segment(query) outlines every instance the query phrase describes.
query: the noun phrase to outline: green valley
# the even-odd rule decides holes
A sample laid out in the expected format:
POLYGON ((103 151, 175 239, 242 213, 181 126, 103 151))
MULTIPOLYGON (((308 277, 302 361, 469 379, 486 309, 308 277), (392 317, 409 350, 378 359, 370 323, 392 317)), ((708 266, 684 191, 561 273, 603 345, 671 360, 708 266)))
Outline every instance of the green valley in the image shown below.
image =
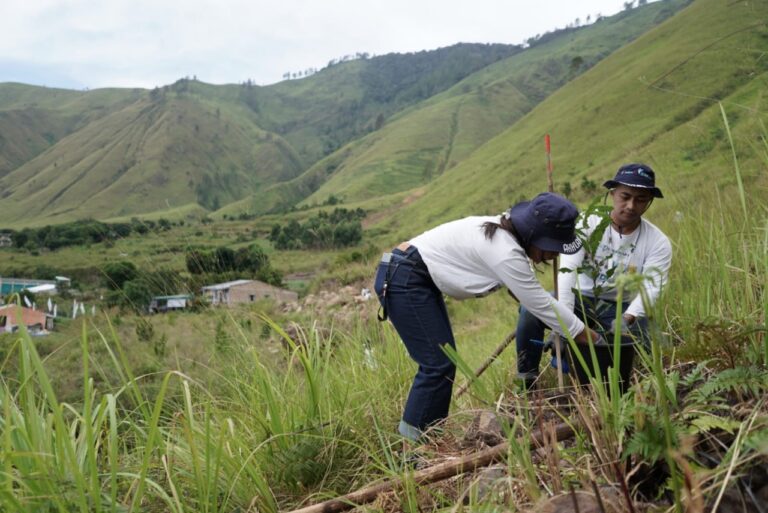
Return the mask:
MULTIPOLYGON (((524 45, 460 44, 431 51, 345 58, 304 77, 269 85, 211 85, 189 77, 156 89, 59 90, 6 82, 0 89, 0 278, 70 279, 51 299, 61 310, 47 336, 22 328, 0 336, 0 511, 279 513, 321 511, 473 511, 679 513, 763 511, 768 483, 768 1, 663 0, 630 2, 615 15, 531 38, 524 45), (562 389, 546 352, 534 391, 519 375, 513 337, 521 305, 505 291, 466 301, 444 298, 457 350, 444 349, 457 366, 449 417, 413 445, 396 431, 416 366, 392 322, 382 322, 373 280, 381 254, 437 225, 467 216, 496 214, 547 189, 544 136, 551 135, 555 190, 583 209, 610 203, 602 184, 623 164, 640 161, 652 167, 665 197, 653 199, 645 217, 670 236, 672 266, 658 303, 648 306, 649 340, 625 345, 615 332, 605 346, 610 370, 581 387, 567 374, 562 389), (276 285, 258 298, 254 288, 231 305, 221 292, 247 279, 276 285), (615 367, 628 350, 635 358, 623 383, 615 367), (151 300, 190 302, 169 311, 147 308, 151 300)), ((649 277, 633 270, 617 279, 619 294, 643 294, 649 277)), ((42 308, 48 297, 28 291, 5 299, 42 308)), ((545 289, 553 287, 553 268, 531 264, 545 289)), ((561 349, 575 356, 576 342, 568 336, 561 349)), ((0 312, 0 329, 14 314, 0 312)))

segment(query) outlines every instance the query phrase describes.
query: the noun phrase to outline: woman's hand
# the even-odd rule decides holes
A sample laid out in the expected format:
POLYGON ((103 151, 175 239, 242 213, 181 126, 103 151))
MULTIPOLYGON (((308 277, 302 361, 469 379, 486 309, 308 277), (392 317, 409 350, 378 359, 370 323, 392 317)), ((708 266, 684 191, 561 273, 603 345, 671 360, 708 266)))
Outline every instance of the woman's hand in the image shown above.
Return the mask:
POLYGON ((585 327, 585 329, 575 337, 574 336, 574 341, 580 344, 587 345, 591 341, 595 345, 605 345, 605 339, 595 331, 589 328, 585 327))

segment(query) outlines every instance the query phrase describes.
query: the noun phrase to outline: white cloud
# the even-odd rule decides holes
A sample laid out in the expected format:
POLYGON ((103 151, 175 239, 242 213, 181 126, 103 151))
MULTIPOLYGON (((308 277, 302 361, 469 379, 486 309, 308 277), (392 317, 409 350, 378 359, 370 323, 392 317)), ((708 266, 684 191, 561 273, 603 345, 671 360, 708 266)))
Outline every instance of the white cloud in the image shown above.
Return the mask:
MULTIPOLYGON (((3 0, 0 4, 0 62, 22 62, 37 69, 48 67, 53 75, 67 74, 71 82, 86 83, 89 87, 122 86, 155 87, 195 73, 201 80, 216 83, 236 83, 252 77, 258 84, 278 81, 284 72, 323 67, 330 59, 357 52, 384 53, 432 49, 460 42, 520 43, 526 38, 602 12, 607 15, 622 9, 622 0, 588 0, 577 2, 566 0, 476 0, 470 4, 453 0, 366 0, 350 1, 272 0, 186 0, 3 0)), ((0 81, 8 80, 8 71, 0 67, 0 81)))

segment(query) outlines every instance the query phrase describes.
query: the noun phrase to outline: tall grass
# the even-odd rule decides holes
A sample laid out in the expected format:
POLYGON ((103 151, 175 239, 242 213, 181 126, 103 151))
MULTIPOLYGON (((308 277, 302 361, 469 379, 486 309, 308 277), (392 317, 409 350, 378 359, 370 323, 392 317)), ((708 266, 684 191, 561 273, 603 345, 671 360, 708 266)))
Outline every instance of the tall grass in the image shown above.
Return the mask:
POLYGON ((189 376, 169 371, 151 398, 143 391, 141 380, 124 364, 122 344, 98 333, 96 338, 107 346, 122 382, 116 390, 98 390, 91 375, 92 339, 84 320, 81 350, 83 373, 83 398, 78 405, 58 402, 55 386, 35 349, 35 341, 24 332, 17 337, 18 375, 14 381, 4 378, 0 390, 3 413, 3 483, 0 487, 0 509, 19 511, 230 511, 252 508, 271 512, 310 496, 346 492, 352 483, 363 483, 372 476, 400 469, 397 457, 393 458, 394 432, 399 413, 396 404, 407 386, 406 359, 394 334, 375 325, 359 326, 356 332, 322 334, 319 329, 300 330, 292 339, 278 325, 267 319, 286 342, 283 365, 265 364, 255 345, 243 332, 222 357, 215 395, 189 376))
MULTIPOLYGON (((402 472, 393 431, 414 369, 392 328, 363 318, 339 332, 308 325, 289 336, 278 323, 264 319, 286 344, 278 361, 267 358, 234 316, 224 320, 234 336, 211 365, 219 374, 207 384, 179 372, 167 372, 153 390, 129 366, 126 345, 111 327, 104 333, 84 319, 81 338, 82 398, 74 403, 59 402, 55 381, 36 351, 36 341, 22 330, 9 353, 19 364, 5 367, 0 390, 2 405, 2 466, 0 509, 15 511, 193 511, 216 512, 243 510, 275 511, 348 491, 376 478, 402 472), (93 379, 105 369, 104 356, 116 371, 110 379, 93 379), (104 347, 98 357, 93 344, 104 347)), ((636 374, 639 382, 621 395, 615 373, 608 374, 609 390, 599 385, 580 393, 576 418, 590 429, 582 430, 577 449, 562 450, 561 459, 572 464, 572 479, 621 481, 621 474, 610 470, 615 462, 639 456, 651 461, 663 459, 670 470, 667 486, 679 505, 687 499, 684 437, 689 434, 691 417, 703 426, 713 422, 739 430, 738 446, 727 453, 717 467, 706 475, 696 474, 703 490, 716 495, 739 467, 754 458, 754 433, 767 426, 758 410, 751 419, 714 419, 715 393, 681 404, 676 387, 685 377, 668 368, 681 358, 716 359, 710 365, 723 367, 766 366, 765 318, 768 269, 768 219, 758 211, 742 230, 742 209, 724 208, 708 214, 689 211, 674 232, 675 262, 665 300, 659 307, 652 351, 636 374)), ((497 406, 517 399, 508 389, 511 374, 501 361, 478 380, 470 394, 456 408, 497 406)), ((542 470, 524 445, 512 444, 507 465, 513 482, 522 483, 529 501, 542 493, 537 487, 542 470)), ((468 323, 484 311, 475 305, 465 305, 451 304, 453 317, 468 323)), ((524 401, 513 430, 516 434, 534 428, 524 401)), ((764 374, 744 374, 756 393, 767 390, 764 374)), ((414 509, 417 495, 410 487, 402 498, 414 509)), ((472 356, 470 345, 459 343, 459 355, 472 356)), ((736 387, 722 377, 722 392, 736 387)), ((497 328, 500 338, 510 326, 502 322, 497 328)))
MULTIPOLYGON (((261 320, 285 345, 278 356, 267 357, 255 338, 233 314, 220 320, 232 337, 218 347, 207 371, 215 377, 204 381, 193 374, 170 370, 156 383, 130 366, 130 352, 142 346, 119 335, 115 326, 83 319, 80 338, 81 386, 78 400, 62 403, 56 377, 38 352, 37 341, 22 329, 6 349, 0 381, 1 412, 0 511, 83 512, 167 511, 184 512, 277 511, 343 493, 383 476, 401 475, 405 484, 402 508, 418 510, 419 495, 396 450, 395 428, 414 369, 392 327, 363 317, 342 328, 326 330, 311 322, 287 334, 283 324, 266 317, 261 320)), ((657 309, 650 352, 641 356, 635 382, 622 394, 615 370, 594 379, 594 386, 576 391, 574 412, 563 419, 581 427, 575 447, 549 446, 563 465, 539 463, 525 444, 511 443, 507 462, 510 496, 526 504, 553 491, 539 485, 548 481, 628 483, 623 464, 663 462, 666 469, 660 493, 668 491, 677 510, 701 502, 703 494, 718 502, 738 472, 765 454, 764 435, 768 428, 763 397, 768 391, 768 336, 768 210, 753 198, 736 159, 737 202, 712 191, 713 205, 687 205, 682 218, 667 228, 676 249, 670 282, 657 309), (708 470, 697 466, 689 436, 707 439, 714 432, 733 432, 733 438, 708 470), (722 406, 735 398, 754 401, 748 416, 723 413, 722 406), (701 364, 685 373, 677 369, 678 362, 693 360, 701 364)), ((480 407, 516 411, 509 437, 535 428, 533 403, 510 390, 509 353, 472 385, 472 391, 453 407, 458 410, 480 407)), ((486 356, 475 349, 478 318, 494 316, 502 320, 488 322, 498 342, 511 327, 508 301, 448 303, 459 339, 455 360, 466 375, 486 356)))

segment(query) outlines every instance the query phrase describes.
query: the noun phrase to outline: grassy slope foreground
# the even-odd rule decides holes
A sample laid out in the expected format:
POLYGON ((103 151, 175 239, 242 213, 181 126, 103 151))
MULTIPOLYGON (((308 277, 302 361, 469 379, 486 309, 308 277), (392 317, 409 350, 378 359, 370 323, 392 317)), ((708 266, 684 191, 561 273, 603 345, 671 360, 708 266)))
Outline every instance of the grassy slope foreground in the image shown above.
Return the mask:
MULTIPOLYGON (((419 453, 420 465, 447 463, 483 447, 485 438, 461 440, 477 409, 494 410, 511 442, 501 467, 483 477, 473 473, 435 486, 417 485, 393 433, 414 368, 392 327, 375 321, 375 304, 361 305, 347 322, 332 322, 328 308, 285 333, 254 309, 170 315, 143 320, 121 317, 74 320, 66 329, 67 347, 21 335, 4 335, 1 384, 3 477, 0 502, 2 510, 77 512, 289 511, 390 477, 403 486, 402 492, 382 494, 368 511, 420 511, 448 509, 462 503, 469 510, 526 510, 547 501, 571 499, 558 493, 571 486, 588 495, 596 484, 609 508, 622 512, 630 500, 635 511, 710 511, 719 505, 725 510, 763 496, 768 455, 768 413, 764 397, 768 394, 768 357, 764 321, 768 308, 765 235, 751 231, 741 237, 744 247, 734 247, 729 227, 743 223, 740 214, 716 213, 704 223, 686 218, 673 233, 680 265, 672 280, 691 280, 683 293, 676 289, 674 316, 660 316, 664 333, 654 332, 653 353, 640 359, 629 394, 608 396, 598 388, 571 393, 567 405, 561 392, 552 405, 517 392, 509 379, 515 356, 511 349, 455 404, 443 437, 427 444, 419 453), (576 439, 560 444, 548 442, 537 452, 528 449, 532 432, 559 420, 562 414, 576 428, 576 439), (686 316, 709 303, 728 307, 704 325, 686 316), (154 335, 136 339, 140 322, 152 323, 154 335), (692 364, 675 356, 681 352, 700 361, 692 364), (625 485, 630 498, 614 493, 625 485), (668 345, 677 340, 676 354, 668 345)), ((448 302, 464 367, 474 368, 510 328, 511 301, 500 294, 482 301, 448 302), (485 316, 497 320, 494 333, 477 332, 476 323, 485 316)))

